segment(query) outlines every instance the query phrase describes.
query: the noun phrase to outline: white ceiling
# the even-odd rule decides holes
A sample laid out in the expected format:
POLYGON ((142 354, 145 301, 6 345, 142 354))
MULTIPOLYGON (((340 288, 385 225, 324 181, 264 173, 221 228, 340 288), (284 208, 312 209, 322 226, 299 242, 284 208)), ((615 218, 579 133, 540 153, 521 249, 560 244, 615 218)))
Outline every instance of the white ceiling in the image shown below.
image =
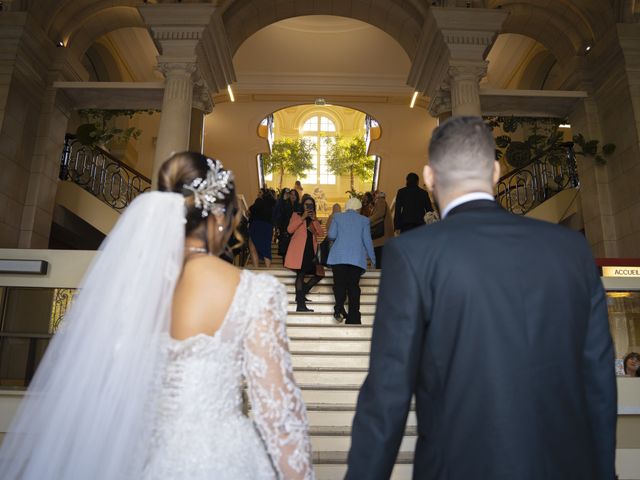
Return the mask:
POLYGON ((343 93, 347 94, 362 93, 402 94, 411 90, 405 83, 410 67, 410 59, 398 43, 382 30, 360 21, 336 16, 304 16, 281 21, 263 28, 243 43, 235 54, 233 61, 238 82, 235 88, 241 93, 343 93))

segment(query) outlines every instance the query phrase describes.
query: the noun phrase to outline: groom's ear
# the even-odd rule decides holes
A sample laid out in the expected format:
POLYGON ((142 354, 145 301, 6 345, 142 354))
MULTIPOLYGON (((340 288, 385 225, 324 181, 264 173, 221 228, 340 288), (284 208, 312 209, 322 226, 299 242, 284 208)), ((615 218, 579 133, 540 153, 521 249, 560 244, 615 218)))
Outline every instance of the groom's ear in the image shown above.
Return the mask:
POLYGON ((429 192, 433 192, 434 188, 435 180, 435 174, 433 168, 426 164, 423 170, 423 176, 425 184, 429 192))

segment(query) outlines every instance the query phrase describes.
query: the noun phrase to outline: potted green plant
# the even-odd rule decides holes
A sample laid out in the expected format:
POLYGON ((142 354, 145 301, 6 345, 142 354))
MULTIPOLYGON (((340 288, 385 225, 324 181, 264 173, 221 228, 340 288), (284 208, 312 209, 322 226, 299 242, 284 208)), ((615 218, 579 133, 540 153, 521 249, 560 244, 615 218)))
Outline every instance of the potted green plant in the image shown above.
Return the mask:
POLYGON ((262 160, 265 174, 275 173, 279 174, 279 179, 278 188, 281 189, 285 172, 298 178, 306 178, 305 171, 313 168, 312 155, 312 147, 309 141, 302 138, 291 138, 285 137, 274 141, 270 153, 263 155, 262 160))
POLYGON ((355 192, 355 179, 356 177, 364 181, 371 180, 373 176, 373 171, 375 164, 375 159, 367 155, 366 144, 362 137, 346 138, 338 135, 335 139, 325 139, 328 145, 327 160, 327 165, 330 171, 337 175, 349 174, 350 180, 350 192, 355 192))
POLYGON ((125 143, 132 138, 136 139, 141 135, 142 131, 137 127, 120 128, 114 125, 114 120, 118 117, 122 117, 133 118, 136 114, 145 113, 150 115, 158 111, 156 110, 120 110, 98 109, 86 109, 79 110, 79 114, 84 118, 86 122, 78 126, 76 132, 76 138, 82 144, 90 148, 99 147, 103 148, 108 146, 111 142, 120 143, 125 143))

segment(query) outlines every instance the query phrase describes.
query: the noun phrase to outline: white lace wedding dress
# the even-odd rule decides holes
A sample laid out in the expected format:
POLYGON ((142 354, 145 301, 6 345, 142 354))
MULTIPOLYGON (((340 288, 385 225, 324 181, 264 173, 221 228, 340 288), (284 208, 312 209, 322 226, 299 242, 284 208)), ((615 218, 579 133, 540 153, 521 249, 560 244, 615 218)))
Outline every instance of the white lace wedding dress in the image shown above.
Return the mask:
POLYGON ((167 359, 157 387, 157 404, 152 422, 152 439, 144 471, 144 479, 227 479, 231 480, 284 479, 313 479, 313 472, 306 411, 300 391, 294 381, 286 331, 286 294, 284 288, 271 276, 252 273, 245 270, 221 328, 212 336, 202 334, 180 341, 165 336, 167 359), (242 414, 242 380, 246 380, 253 421, 242 414))

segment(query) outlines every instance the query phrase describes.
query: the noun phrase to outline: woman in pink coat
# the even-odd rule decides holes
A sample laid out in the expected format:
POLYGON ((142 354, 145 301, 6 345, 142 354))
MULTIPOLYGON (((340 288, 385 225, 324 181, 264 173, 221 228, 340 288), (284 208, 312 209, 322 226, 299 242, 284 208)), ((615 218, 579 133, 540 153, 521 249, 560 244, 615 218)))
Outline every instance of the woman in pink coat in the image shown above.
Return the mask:
POLYGON ((303 195, 301 210, 292 214, 287 230, 292 235, 284 262, 285 267, 294 270, 296 274, 296 312, 312 312, 313 310, 307 308, 305 295, 323 278, 317 274, 315 258, 318 246, 317 237, 324 234, 323 228, 317 218, 315 200, 309 195, 303 195), (311 279, 305 283, 304 279, 305 275, 312 275, 311 279))

